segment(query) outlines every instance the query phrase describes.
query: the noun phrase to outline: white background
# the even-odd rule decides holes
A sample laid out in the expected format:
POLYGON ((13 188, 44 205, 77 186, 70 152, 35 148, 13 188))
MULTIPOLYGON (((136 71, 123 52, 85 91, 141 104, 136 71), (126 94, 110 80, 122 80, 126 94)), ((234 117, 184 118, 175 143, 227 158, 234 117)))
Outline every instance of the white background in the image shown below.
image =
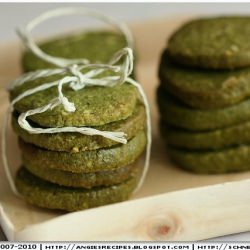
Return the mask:
MULTIPOLYGON (((0 3, 0 42, 6 42, 17 38, 15 31, 16 27, 23 25, 36 16, 46 10, 57 7, 77 5, 98 9, 111 16, 119 20, 128 22, 137 21, 153 18, 166 18, 179 15, 199 14, 202 16, 207 15, 246 14, 250 15, 250 3, 169 3, 96 3, 90 4, 82 3, 78 4, 46 3, 0 3)), ((77 23, 81 26, 89 24, 89 20, 77 19, 77 21, 73 18, 66 21, 61 19, 51 25, 51 21, 49 25, 45 23, 39 30, 39 34, 47 34, 54 33, 55 27, 56 24, 57 30, 64 30, 71 29, 77 23)), ((219 240, 237 240, 239 241, 250 240, 250 232, 221 238, 219 240)), ((0 240, 4 239, 3 233, 2 233, 0 228, 0 240)))
MULTIPOLYGON (((121 21, 134 21, 152 18, 167 18, 176 15, 190 14, 194 13, 202 15, 214 15, 237 14, 250 14, 250 3, 171 3, 95 3, 91 4, 83 3, 74 4, 58 3, 0 3, 0 42, 16 38, 15 32, 15 28, 24 24, 39 14, 46 10, 53 8, 65 6, 83 6, 98 9, 121 21)), ((56 23, 58 28, 59 27, 66 29, 77 22, 68 18, 67 19, 67 23, 62 19, 56 23)), ((46 34, 55 30, 53 25, 45 25, 39 29, 39 33, 44 33, 46 30, 46 34)), ((78 22, 81 26, 85 24, 86 20, 78 17, 78 22)))

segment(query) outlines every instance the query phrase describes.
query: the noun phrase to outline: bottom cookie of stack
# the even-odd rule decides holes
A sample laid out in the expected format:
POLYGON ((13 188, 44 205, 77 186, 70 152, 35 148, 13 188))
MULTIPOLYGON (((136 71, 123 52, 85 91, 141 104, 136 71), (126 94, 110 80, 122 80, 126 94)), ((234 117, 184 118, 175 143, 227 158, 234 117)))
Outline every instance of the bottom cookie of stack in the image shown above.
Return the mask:
POLYGON ((122 201, 128 199, 131 193, 134 189, 137 182, 135 177, 127 180, 121 183, 108 186, 95 187, 90 189, 82 188, 75 188, 62 186, 55 184, 49 182, 37 177, 31 173, 23 167, 18 171, 16 178, 16 185, 19 192, 24 197, 26 201, 30 203, 44 208, 65 210, 68 211, 75 211, 109 204, 122 201))

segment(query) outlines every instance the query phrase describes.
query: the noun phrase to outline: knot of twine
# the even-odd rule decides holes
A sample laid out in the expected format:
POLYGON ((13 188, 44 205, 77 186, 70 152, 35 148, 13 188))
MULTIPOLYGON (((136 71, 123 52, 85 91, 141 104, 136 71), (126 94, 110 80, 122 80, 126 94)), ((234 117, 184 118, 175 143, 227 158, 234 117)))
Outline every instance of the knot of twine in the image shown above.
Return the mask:
POLYGON ((146 158, 142 175, 135 190, 136 191, 140 188, 145 178, 149 165, 151 145, 151 126, 149 105, 145 94, 140 84, 133 79, 129 77, 133 70, 133 51, 130 47, 126 47, 115 53, 107 64, 92 64, 86 59, 68 59, 51 56, 40 50, 33 40, 29 32, 39 23, 49 18, 61 15, 77 14, 81 14, 93 16, 114 25, 120 29, 125 36, 128 45, 131 45, 131 34, 124 24, 118 23, 109 17, 99 12, 87 9, 77 8, 63 8, 46 12, 29 23, 24 31, 19 30, 18 34, 27 48, 40 58, 59 67, 60 68, 39 70, 24 74, 9 84, 9 91, 13 89, 35 79, 56 75, 62 75, 61 79, 52 82, 44 83, 34 88, 26 90, 14 99, 10 104, 4 123, 2 142, 3 149, 2 153, 5 171, 9 182, 13 192, 18 195, 8 163, 6 150, 7 130, 10 114, 13 112, 15 103, 26 97, 38 92, 57 86, 58 95, 43 106, 21 113, 18 118, 19 126, 32 134, 51 133, 75 132, 90 136, 97 135, 125 144, 127 143, 126 134, 122 132, 101 131, 90 127, 76 127, 42 128, 32 127, 26 117, 51 110, 60 105, 68 112, 76 112, 75 104, 69 100, 63 93, 63 86, 67 85, 75 91, 88 87, 94 86, 111 87, 127 82, 135 86, 140 94, 145 106, 147 118, 147 141, 146 158), (106 72, 110 72, 109 76, 99 76, 106 72))

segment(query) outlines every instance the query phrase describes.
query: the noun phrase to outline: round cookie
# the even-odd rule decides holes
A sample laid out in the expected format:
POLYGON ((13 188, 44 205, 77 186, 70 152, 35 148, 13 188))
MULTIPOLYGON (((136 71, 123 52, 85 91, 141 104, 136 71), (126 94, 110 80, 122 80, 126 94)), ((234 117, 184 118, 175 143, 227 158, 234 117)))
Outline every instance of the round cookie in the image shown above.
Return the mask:
POLYGON ((233 146, 250 143, 250 122, 247 122, 240 124, 228 127, 221 129, 214 130, 201 132, 189 131, 167 125, 165 122, 161 121, 160 126, 161 133, 164 138, 169 145, 175 147, 184 149, 197 150, 214 150, 221 149, 233 146))
POLYGON ((193 172, 204 174, 219 174, 231 172, 236 172, 250 170, 250 145, 242 145, 240 146, 234 147, 217 151, 201 151, 203 152, 177 149, 172 148, 168 147, 168 154, 173 161, 177 163, 180 167, 193 172))
POLYGON ((44 208, 65 210, 68 211, 76 211, 109 204, 122 201, 128 199, 135 187, 137 182, 136 178, 132 178, 120 184, 114 185, 107 187, 101 187, 89 189, 79 188, 75 188, 65 187, 50 183, 39 178, 29 173, 25 168, 21 168, 18 172, 16 178, 16 186, 18 191, 23 197, 26 201, 30 203, 44 208))
POLYGON ((158 104, 162 119, 167 123, 171 125, 189 130, 196 131, 202 131, 222 128, 235 125, 250 120, 250 99, 245 100, 236 105, 229 107, 221 109, 211 110, 204 110, 194 109, 187 106, 183 104, 175 98, 169 94, 161 87, 159 87, 157 92, 157 96, 158 104))
POLYGON ((101 149, 92 151, 85 151, 77 153, 59 152, 42 149, 32 145, 19 140, 20 150, 21 150, 23 163, 26 166, 35 166, 40 168, 44 167, 74 172, 75 173, 88 173, 92 172, 108 170, 112 170, 120 167, 128 165, 134 162, 141 154, 145 148, 146 142, 146 136, 144 131, 141 131, 133 138, 126 144, 113 147, 105 149, 101 149))
MULTIPOLYGON (((71 34, 53 39, 40 44, 38 45, 43 51, 52 56, 61 57, 69 59, 77 59, 84 58, 89 59, 91 63, 106 63, 110 60, 114 53, 126 46, 126 42, 124 37, 120 34, 112 32, 102 31, 91 31, 87 32, 83 32, 76 34, 71 34)), ((41 69, 52 68, 57 67, 53 65, 42 60, 34 55, 31 51, 26 51, 22 58, 22 66, 25 71, 31 71, 41 69)))
POLYGON ((138 171, 138 166, 135 164, 131 164, 129 165, 112 170, 94 172, 90 173, 75 173, 67 171, 60 170, 47 167, 38 167, 34 165, 30 165, 24 166, 29 172, 38 177, 49 182, 57 184, 61 186, 75 187, 82 188, 91 188, 101 186, 108 186, 120 183, 136 175, 138 171))
POLYGON ((189 69, 173 63, 168 59, 166 57, 166 51, 162 57, 159 72, 159 76, 163 87, 186 104, 192 107, 200 109, 213 109, 222 108, 236 104, 250 96, 250 69, 248 68, 240 69, 232 71, 220 71, 189 69))
POLYGON ((197 150, 213 150, 222 149, 228 147, 233 146, 250 143, 250 121, 242 124, 236 125, 222 129, 201 132, 189 131, 171 126, 167 125, 165 122, 161 121, 160 124, 161 135, 165 138, 167 143, 171 146, 179 148, 197 150))
MULTIPOLYGON (((29 119, 41 126, 48 127, 86 126, 98 126, 125 119, 132 114, 136 105, 138 94, 136 88, 130 84, 125 83, 121 85, 112 87, 86 87, 77 91, 72 90, 69 86, 63 86, 63 94, 69 99, 69 101, 74 103, 76 108, 76 112, 69 112, 65 111, 62 105, 60 105, 51 110, 30 116, 29 119)), ((46 105, 53 99, 57 97, 58 95, 57 87, 53 87, 48 89, 35 93, 22 99, 15 104, 14 108, 20 113, 46 105)), ((21 86, 17 87, 11 91, 11 100, 25 91, 41 85, 42 84, 52 82, 58 80, 58 75, 55 76, 40 78, 36 80, 27 82, 21 86)))
POLYGON ((184 65, 202 68, 219 69, 232 69, 250 66, 250 46, 249 42, 250 32, 250 17, 241 17, 233 16, 231 17, 223 17, 215 18, 199 19, 189 22, 184 25, 173 34, 169 40, 168 47, 170 57, 179 63, 184 65))
MULTIPOLYGON (((78 133, 65 133, 43 134, 31 134, 25 130, 20 127, 17 121, 17 115, 12 117, 12 125, 15 131, 25 142, 30 143, 43 148, 54 151, 79 152, 89 150, 95 150, 101 148, 110 147, 118 144, 118 142, 111 140, 101 136, 89 136, 78 133)), ((144 128, 145 124, 145 109, 143 105, 138 103, 135 108, 134 112, 127 119, 115 122, 100 126, 95 128, 102 131, 124 132, 128 140, 135 136, 138 132, 144 128)), ((33 126, 37 126, 34 123, 33 126)))

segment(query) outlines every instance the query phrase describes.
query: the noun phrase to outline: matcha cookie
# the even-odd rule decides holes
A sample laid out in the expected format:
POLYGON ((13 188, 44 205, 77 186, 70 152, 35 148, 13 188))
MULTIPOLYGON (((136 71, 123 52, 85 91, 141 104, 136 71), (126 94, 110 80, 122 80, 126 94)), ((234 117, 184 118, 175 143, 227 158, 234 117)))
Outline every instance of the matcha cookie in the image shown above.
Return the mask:
POLYGON ((99 171, 112 170, 124 166, 131 164, 133 162, 140 156, 144 149, 146 144, 146 136, 143 130, 133 138, 126 144, 113 147, 105 149, 101 149, 92 151, 85 151, 77 153, 60 152, 45 150, 24 142, 20 140, 20 147, 22 154, 23 164, 26 166, 34 166, 42 168, 43 167, 57 169, 66 171, 70 171, 76 173, 87 173, 99 171))
POLYGON ((130 165, 122 167, 112 170, 103 171, 99 171, 91 173, 75 173, 67 171, 60 170, 47 167, 38 167, 34 165, 30 165, 24 166, 29 172, 38 177, 42 179, 62 186, 75 187, 90 188, 100 186, 108 186, 121 183, 121 182, 125 181, 130 178, 136 176, 139 167, 134 164, 130 164, 130 165))
POLYGON ((174 33, 169 40, 168 45, 169 56, 179 63, 188 66, 192 66, 201 68, 222 69, 232 69, 250 66, 250 46, 249 42, 250 32, 250 17, 225 17, 202 19, 195 20, 187 23, 174 33))
POLYGON ((44 208, 57 209, 69 211, 75 211, 109 204, 122 201, 128 199, 135 187, 137 182, 136 178, 132 178, 120 184, 114 185, 107 187, 101 187, 89 189, 79 188, 74 188, 64 187, 54 184, 48 182, 36 177, 28 172, 25 168, 21 168, 18 172, 16 178, 16 185, 17 189, 26 201, 30 203, 44 208))
POLYGON ((169 94, 161 87, 159 87, 157 92, 159 109, 161 114, 162 119, 167 123, 177 127, 183 128, 188 130, 197 131, 202 131, 207 130, 218 129, 239 124, 246 121, 250 120, 250 99, 245 100, 236 105, 229 107, 221 109, 211 110, 204 110, 194 109, 187 106, 183 104, 175 98, 169 94))
MULTIPOLYGON (((84 58, 88 59, 92 63, 106 63, 110 60, 114 53, 126 46, 126 42, 124 36, 119 34, 105 31, 91 31, 77 34, 73 34, 56 38, 42 43, 38 45, 43 51, 52 56, 61 57, 69 59, 77 59, 84 58)), ((55 66, 48 63, 44 61, 37 57, 29 51, 24 53, 22 60, 22 64, 24 71, 30 71, 49 68, 54 68, 55 66)))
POLYGON ((242 145, 240 146, 234 147, 217 151, 206 151, 202 152, 183 150, 178 149, 168 148, 168 153, 171 159, 175 162, 181 167, 188 170, 198 173, 207 174, 218 174, 223 173, 243 171, 250 170, 250 145, 242 145))
POLYGON ((250 97, 250 69, 248 68, 231 71, 223 71, 201 70, 188 69, 181 66, 178 66, 166 58, 166 53, 164 53, 160 66, 159 75, 163 87, 177 97, 183 102, 191 107, 203 109, 215 109, 230 106, 238 103, 249 97, 250 97))
MULTIPOLYGON (((133 112, 137 102, 138 93, 135 87, 125 83, 121 85, 112 87, 86 87, 77 91, 72 90, 68 85, 63 87, 63 93, 70 101, 75 103, 76 111, 74 112, 66 112, 61 104, 52 110, 48 110, 40 114, 30 116, 29 119, 41 126, 48 127, 84 126, 98 126, 128 118, 133 112)), ((46 105, 53 99, 58 96, 57 87, 54 87, 35 93, 18 101, 13 107, 20 113, 46 105)), ((17 96, 27 90, 38 86, 42 84, 58 80, 58 76, 53 76, 49 77, 41 78, 34 81, 27 82, 23 85, 18 87, 11 91, 11 99, 17 96)))
MULTIPOLYGON (((25 130, 20 127, 17 121, 17 114, 12 117, 12 125, 15 131, 24 141, 49 150, 56 151, 77 152, 89 150, 94 150, 106 147, 110 147, 118 144, 118 142, 111 140, 101 136, 89 136, 78 133, 65 133, 43 134, 31 134, 25 130)), ((137 133, 145 127, 145 109, 143 105, 138 103, 132 115, 127 118, 127 119, 116 122, 111 123, 101 126, 94 128, 103 131, 124 132, 128 140, 135 136, 137 133)), ((32 124, 32 126, 37 126, 36 124, 32 124)))
POLYGON ((160 124, 160 128, 162 136, 164 137, 169 145, 179 148, 187 149, 204 150, 215 150, 237 145, 250 143, 250 122, 248 122, 228 127, 227 128, 208 131, 201 132, 189 131, 182 129, 170 126, 168 126, 165 122, 161 121, 160 124))

